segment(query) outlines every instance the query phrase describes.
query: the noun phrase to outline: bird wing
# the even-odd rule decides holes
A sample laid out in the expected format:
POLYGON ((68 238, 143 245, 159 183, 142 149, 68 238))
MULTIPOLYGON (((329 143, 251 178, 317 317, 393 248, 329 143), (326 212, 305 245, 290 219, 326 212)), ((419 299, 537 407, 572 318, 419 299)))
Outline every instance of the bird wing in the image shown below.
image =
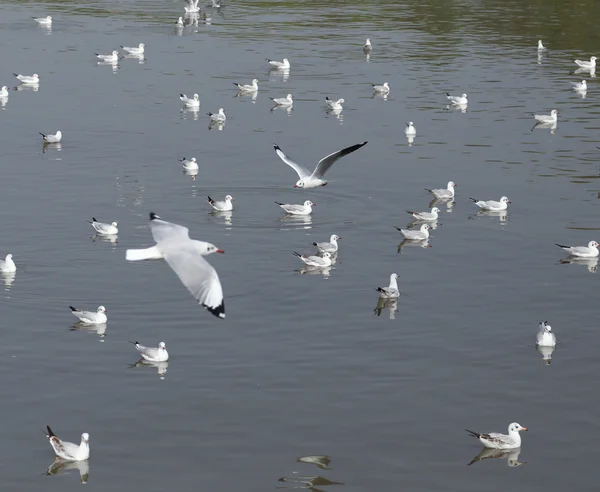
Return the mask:
POLYGON ((303 179, 311 176, 311 173, 307 169, 302 166, 298 164, 290 158, 282 151, 278 145, 274 145, 275 152, 279 156, 282 161, 294 169, 298 175, 300 179, 303 179))
POLYGON ((148 347, 138 344, 137 343, 136 348, 140 354, 144 355, 150 358, 156 358, 159 352, 159 348, 154 348, 148 347))
POLYGON ((327 156, 320 160, 312 174, 311 177, 316 178, 322 178, 331 166, 339 159, 359 149, 368 143, 366 140, 365 142, 358 144, 353 145, 344 149, 337 151, 327 156))
POLYGON ((150 227, 154 239, 159 245, 161 242, 180 241, 190 241, 188 228, 183 226, 165 221, 161 219, 154 213, 150 213, 150 227))
POLYGON ((286 212, 293 213, 301 213, 305 211, 305 209, 304 205, 288 204, 283 204, 285 205, 280 205, 286 212))

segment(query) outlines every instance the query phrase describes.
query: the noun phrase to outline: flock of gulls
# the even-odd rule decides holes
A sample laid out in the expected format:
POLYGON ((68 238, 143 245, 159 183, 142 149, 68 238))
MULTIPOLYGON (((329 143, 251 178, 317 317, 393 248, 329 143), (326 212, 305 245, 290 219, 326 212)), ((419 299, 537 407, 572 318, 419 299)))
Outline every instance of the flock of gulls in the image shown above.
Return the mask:
MULTIPOLYGON (((225 318, 225 304, 223 291, 216 269, 204 258, 214 253, 224 253, 221 249, 211 243, 190 238, 188 228, 162 219, 153 212, 149 213, 149 226, 155 245, 139 249, 127 249, 125 257, 127 261, 165 260, 193 297, 213 315, 221 319, 225 318)), ((321 159, 312 171, 294 161, 278 145, 274 145, 275 154, 299 176, 293 188, 305 189, 322 187, 328 184, 325 175, 336 161, 366 146, 366 141, 332 153, 321 159)), ((62 441, 48 425, 46 435, 57 459, 74 462, 87 460, 90 455, 89 434, 83 433, 79 444, 62 441)), ((397 228, 407 241, 426 247, 430 232, 442 212, 438 206, 433 206, 427 211, 407 211, 417 223, 417 229, 397 228)), ((521 445, 520 432, 528 429, 515 422, 508 425, 508 434, 467 431, 488 449, 504 451, 518 449, 521 445)), ((332 234, 328 241, 313 243, 317 250, 313 256, 293 252, 309 269, 329 269, 338 254, 340 236, 332 234)), ((101 305, 93 312, 70 306, 71 312, 83 325, 103 325, 107 323, 107 309, 101 305)), ((150 362, 166 362, 169 358, 165 342, 160 342, 157 347, 147 347, 136 341, 131 341, 143 360, 150 362)), ((598 258, 600 244, 591 240, 586 247, 556 244, 574 258, 598 258)), ((492 214, 506 213, 510 200, 504 195, 498 201, 470 198, 482 212, 492 214)), ((433 197, 432 205, 450 204, 454 202, 456 184, 450 180, 445 188, 426 189, 433 197)), ((400 295, 396 273, 391 273, 388 286, 376 288, 383 303, 394 303, 400 295)), ((288 216, 309 216, 316 204, 307 199, 301 204, 288 204, 275 202, 288 216)), ((537 347, 554 349, 557 342, 550 325, 545 321, 540 323, 536 341, 537 347)), ((118 222, 104 223, 92 218, 91 226, 99 236, 115 236, 119 233, 118 222)), ((228 194, 223 200, 206 199, 214 211, 229 212, 234 209, 234 197, 228 194)), ((559 112, 554 109, 548 115, 534 114, 536 125, 556 129, 559 112)), ((469 103, 467 94, 453 95, 446 93, 450 105, 464 111, 469 103)), ((4 260, 0 260, 0 271, 7 276, 18 270, 11 254, 7 254, 4 260)), ((589 61, 575 59, 579 72, 595 74, 596 56, 592 56, 589 61)), ((200 105, 199 95, 181 94, 180 99, 185 108, 197 109, 200 105)), ((265 59, 272 69, 288 72, 292 64, 286 57, 280 61, 265 59)), ((185 17, 197 17, 201 12, 197 0, 186 0, 185 17)), ((28 75, 14 74, 21 84, 36 86, 41 82, 38 74, 28 75)), ((249 85, 234 84, 241 93, 254 94, 259 90, 259 80, 253 79, 249 85)), ((102 63, 117 63, 122 55, 116 50, 109 54, 95 54, 102 63)), ((220 108, 216 113, 207 113, 212 123, 222 126, 227 121, 224 109, 220 108)), ((278 98, 271 98, 275 105, 290 108, 295 104, 293 94, 278 98)), ((330 110, 341 112, 345 102, 343 98, 332 100, 326 96, 325 103, 330 110)), ((192 172, 199 170, 196 157, 180 159, 184 170, 192 172)), ((63 134, 58 130, 55 134, 40 133, 45 143, 60 144, 63 134)), ((120 46, 126 54, 137 56, 144 56, 145 44, 132 47, 120 46)), ((373 93, 386 97, 391 91, 389 82, 373 86, 373 93)), ((413 121, 406 124, 405 132, 410 144, 417 133, 413 121)), ((33 18, 39 25, 52 26, 52 16, 33 18)), ((573 89, 582 93, 587 90, 586 80, 573 83, 573 89)), ((373 47, 371 41, 367 38, 362 51, 369 57, 373 47)), ((0 91, 0 100, 8 98, 9 93, 6 85, 0 91)), ((538 43, 538 57, 547 50, 540 39, 538 43)), ((212 8, 220 8, 220 1, 212 0, 212 8)), ((177 28, 183 26, 184 22, 181 16, 176 23, 177 28)), ((485 456, 473 459, 472 463, 485 456)))

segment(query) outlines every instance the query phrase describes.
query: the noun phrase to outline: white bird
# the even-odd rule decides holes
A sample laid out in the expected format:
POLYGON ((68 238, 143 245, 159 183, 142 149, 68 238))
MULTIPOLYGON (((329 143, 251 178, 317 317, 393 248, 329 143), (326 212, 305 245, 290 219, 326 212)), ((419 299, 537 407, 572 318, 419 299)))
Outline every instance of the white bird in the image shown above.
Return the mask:
POLYGON ((453 199, 455 195, 455 191, 454 189, 457 185, 453 181, 449 181, 446 189, 431 189, 425 188, 425 190, 431 193, 438 199, 453 199))
POLYGON ((129 47, 123 46, 121 45, 120 47, 129 54, 132 55, 139 55, 144 54, 145 47, 145 43, 140 43, 138 47, 129 47))
POLYGON ((149 248, 141 249, 127 249, 126 254, 126 261, 136 261, 152 259, 164 259, 177 275, 183 284, 194 298, 212 314, 220 318, 225 318, 225 311, 222 287, 216 270, 204 259, 205 255, 225 252, 212 244, 203 241, 193 240, 189 237, 189 229, 183 226, 165 221, 151 211, 150 216, 150 227, 153 237, 157 244, 149 248))
POLYGON ((395 299, 399 297, 399 291, 397 283, 398 274, 392 273, 390 276, 390 282, 388 287, 378 287, 377 290, 380 294, 380 297, 386 299, 395 299))
POLYGON ((230 195, 226 195, 224 201, 217 201, 213 200, 210 196, 206 197, 208 202, 215 211, 233 211, 233 204, 232 202, 236 200, 230 195))
POLYGON ((536 338, 536 345, 543 347, 556 347, 556 337, 547 321, 542 321, 539 325, 539 331, 536 338))
POLYGON ((35 85, 39 84, 40 79, 38 75, 39 74, 34 74, 31 76, 23 75, 14 73, 15 77, 24 84, 33 85, 35 85))
POLYGON ((190 158, 189 160, 184 157, 178 160, 183 163, 182 164, 182 165, 185 170, 198 170, 199 168, 195 157, 190 158))
POLYGON ((103 324, 107 322, 106 309, 104 306, 99 306, 96 312, 88 311, 82 311, 77 309, 72 306, 69 306, 71 310, 73 315, 77 317, 82 323, 87 324, 94 325, 103 324))
POLYGON ((366 140, 365 142, 351 146, 335 152, 325 157, 320 160, 312 173, 307 169, 294 161, 283 152, 278 145, 274 145, 275 151, 282 161, 294 169, 300 178, 293 187, 296 188, 313 188, 326 185, 328 182, 322 178, 332 165, 339 159, 359 149, 368 143, 366 140))
POLYGON ((483 201, 472 198, 470 198, 480 209, 488 211, 500 211, 507 210, 508 204, 512 202, 505 196, 502 196, 499 201, 487 200, 489 201, 483 201))
POLYGON ((2 86, 2 87, 0 90, 0 98, 4 98, 8 97, 9 93, 8 91, 8 87, 6 86, 2 86))
POLYGON ((307 266, 314 267, 330 267, 332 264, 331 256, 329 252, 324 252, 322 256, 307 256, 300 254, 294 251, 293 254, 301 259, 307 266))
POLYGON ((294 100, 292 94, 288 94, 285 98, 270 98, 274 103, 280 106, 289 106, 293 105, 294 100))
POLYGON ((365 55, 369 54, 372 50, 372 45, 370 39, 371 38, 367 38, 363 47, 363 52, 365 55))
POLYGON ((391 89, 388 83, 389 82, 385 82, 381 85, 372 85, 373 89, 374 92, 382 94, 387 94, 389 93, 391 89))
POLYGON ((508 428, 508 435, 497 433, 492 433, 486 434, 474 432, 467 429, 465 429, 470 435, 479 439, 485 447, 496 449, 511 449, 521 447, 521 438, 519 432, 522 431, 527 431, 527 428, 523 427, 519 424, 515 422, 510 424, 508 428))
POLYGON ((425 240, 429 238, 429 230, 432 227, 427 224, 422 224, 419 230, 411 230, 403 229, 396 227, 406 239, 414 241, 421 241, 425 240))
POLYGON ((0 272, 11 273, 16 272, 17 267, 13 260, 13 255, 11 254, 7 254, 4 260, 0 260, 0 272))
POLYGON ((595 70, 596 66, 596 62, 597 58, 595 56, 591 56, 590 61, 580 60, 574 60, 574 64, 575 63, 580 67, 584 69, 593 70, 595 70))
POLYGON ((587 91, 587 84, 586 80, 582 80, 581 82, 571 82, 571 84, 574 90, 584 92, 582 91, 587 91))
POLYGON ((453 96, 448 93, 445 94, 447 98, 452 104, 457 105, 467 105, 468 101, 467 94, 462 94, 462 96, 453 96))
POLYGON ((326 252, 332 254, 337 253, 339 248, 337 241, 343 238, 333 233, 330 238, 330 242, 313 242, 312 244, 317 247, 320 253, 324 253, 326 252))
POLYGON ((343 105, 346 101, 342 98, 341 98, 336 101, 329 99, 329 97, 325 97, 326 105, 327 105, 329 109, 336 110, 341 110, 343 109, 343 105))
POLYGON ((222 123, 226 121, 226 116, 223 108, 219 108, 218 113, 215 113, 209 112, 206 114, 210 117, 211 121, 216 122, 222 123))
POLYGON ((542 44, 542 40, 540 39, 539 38, 538 43, 537 50, 540 51, 544 51, 548 49, 542 44))
POLYGON ((242 92, 254 92, 258 91, 258 81, 257 79, 253 79, 251 85, 243 85, 238 83, 234 83, 235 86, 242 92))
POLYGON ((416 219, 422 221, 433 221, 437 220, 439 215, 440 211, 437 207, 433 207, 430 212, 421 212, 405 211, 416 219))
POLYGON ((591 258, 598 257, 600 252, 598 248, 599 244, 595 241, 590 241, 587 246, 577 246, 575 247, 563 245, 556 243, 555 244, 559 247, 566 251, 572 256, 583 258, 591 258))
POLYGON ((47 427, 47 437, 57 457, 67 461, 83 461, 88 459, 90 454, 89 439, 89 434, 84 432, 81 436, 81 442, 79 445, 72 443, 63 441, 57 436, 54 433, 48 425, 47 427))
POLYGON ((115 235, 119 233, 118 227, 118 223, 119 222, 115 221, 109 224, 108 223, 104 223, 97 221, 93 216, 92 221, 88 221, 92 226, 97 233, 101 235, 115 235))
POLYGON ((180 94, 180 99, 184 104, 186 107, 193 108, 198 108, 200 105, 199 95, 198 94, 194 94, 193 98, 189 98, 184 94, 180 94))
POLYGON ((271 67, 272 67, 279 70, 286 70, 290 69, 291 66, 288 59, 284 58, 281 62, 279 61, 273 60, 266 58, 265 61, 269 63, 271 67))
POLYGON ((176 26, 179 27, 183 27, 184 25, 183 18, 181 17, 180 16, 176 22, 176 26))
POLYGON ((184 8, 186 13, 196 13, 200 11, 200 9, 198 6, 199 0, 186 0, 187 5, 184 8))
POLYGON ((164 342, 160 342, 157 348, 153 347, 147 347, 142 345, 137 341, 133 342, 129 342, 133 344, 144 360, 151 362, 164 362, 169 359, 169 355, 166 348, 166 344, 164 342))
POLYGON ((107 55, 95 53, 96 57, 101 60, 105 62, 112 63, 117 62, 119 58, 119 54, 118 51, 114 50, 111 54, 107 55))
POLYGON ((416 135, 416 129, 412 121, 410 121, 410 122, 406 124, 405 133, 407 135, 416 135))
POLYGON ((535 119, 538 123, 547 124, 553 124, 557 122, 557 118, 559 113, 556 109, 553 109, 550 114, 551 115, 541 115, 535 114, 533 115, 535 119))
POLYGON ((43 141, 49 143, 57 143, 61 142, 62 138, 62 134, 60 130, 53 134, 44 134, 40 132, 38 133, 43 137, 43 141))
POLYGON ((312 214, 312 207, 317 205, 310 201, 311 200, 306 200, 303 205, 293 204, 284 204, 280 202, 275 201, 275 203, 279 205, 287 214, 292 215, 297 215, 304 216, 312 214))
POLYGON ((48 17, 42 17, 38 18, 32 17, 34 21, 41 25, 45 25, 47 26, 52 24, 52 17, 50 16, 46 16, 48 17))

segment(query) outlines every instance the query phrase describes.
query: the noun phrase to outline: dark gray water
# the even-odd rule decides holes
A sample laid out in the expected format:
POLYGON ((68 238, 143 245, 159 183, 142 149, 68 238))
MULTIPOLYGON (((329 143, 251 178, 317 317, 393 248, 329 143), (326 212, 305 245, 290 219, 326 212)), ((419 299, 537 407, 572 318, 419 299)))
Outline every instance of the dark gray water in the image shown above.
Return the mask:
POLYGON ((598 81, 589 77, 586 99, 571 90, 573 59, 598 55, 597 4, 584 1, 574 8, 565 2, 479 2, 259 2, 228 0, 221 13, 211 10, 212 24, 174 29, 184 1, 110 1, 102 4, 0 3, 0 85, 14 86, 13 72, 41 75, 39 91, 12 91, 0 114, 1 226, 0 257, 12 252, 19 269, 1 295, 3 445, 0 449, 0 472, 6 490, 65 490, 80 486, 78 469, 43 476, 54 455, 40 430, 48 423, 65 439, 77 441, 83 431, 91 434, 88 486, 95 490, 268 490, 306 486, 319 490, 501 490, 556 491, 589 487, 595 475, 597 422, 597 277, 594 263, 559 264, 564 255, 553 242, 581 245, 600 238, 598 231, 598 81), (190 228, 193 237, 211 241, 227 252, 208 258, 218 271, 226 294, 227 319, 221 322, 196 305, 166 263, 125 263, 125 249, 152 244, 146 216, 150 210, 190 228), (444 186, 450 178, 458 184, 455 206, 445 210, 430 240, 431 248, 398 248, 402 236, 393 228, 410 223, 404 209, 425 210, 431 198, 422 188, 444 186), (323 155, 366 139, 370 144, 332 167, 329 187, 295 191, 296 176, 272 151, 273 142, 310 169, 323 155), (482 447, 462 430, 503 431, 514 420, 527 427, 517 469, 502 458, 466 466, 482 447), (311 252, 311 242, 325 240, 334 232, 343 237, 338 261, 327 275, 297 275, 300 264, 291 251, 311 252), (138 359, 129 339, 152 345, 164 339, 171 355, 168 367, 128 367, 138 359), (105 304, 110 319, 105 333, 75 329, 68 305, 93 309, 105 304), (93 54, 145 42, 147 60, 122 59, 117 69, 97 65, 93 54), (547 366, 534 346, 537 323, 543 318, 552 324, 560 343, 547 366), (398 272, 401 294, 396 313, 386 308, 376 317, 377 286, 386 284, 391 272, 398 272), (508 215, 482 218, 468 198, 498 199, 504 194, 512 200, 508 215), (307 198, 318 204, 309 220, 284 220, 274 200, 300 204, 307 198), (120 223, 116 244, 92 238, 91 217, 120 223), (204 197, 230 194, 237 199, 232 217, 212 216, 204 197), (532 129, 531 112, 548 112, 555 107, 561 114, 557 130, 532 129), (287 80, 268 70, 263 58, 290 58, 292 67, 287 80), (467 113, 446 109, 445 92, 470 94, 467 113), (196 156, 201 166, 196 181, 182 174, 177 158, 196 156), (271 110, 270 98, 291 92, 297 98, 292 111, 271 110), (64 135, 61 148, 43 148, 38 133, 61 129, 64 135), (181 110, 179 92, 201 95, 199 115, 181 110), (208 129, 207 113, 223 107, 229 119, 222 131, 208 129), (259 78, 259 96, 236 98, 233 82, 249 83, 259 78), (347 100, 339 119, 322 108, 325 95, 347 100), (388 99, 372 98, 370 84, 388 81, 393 89, 388 99), (30 16, 53 15, 52 31, 36 26, 30 16), (411 147, 402 130, 411 119, 419 132, 411 147), (324 468, 297 461, 298 457, 326 455, 324 468), (551 50, 538 61, 535 45, 541 37, 551 50), (369 61, 360 50, 367 35, 375 46, 369 61))

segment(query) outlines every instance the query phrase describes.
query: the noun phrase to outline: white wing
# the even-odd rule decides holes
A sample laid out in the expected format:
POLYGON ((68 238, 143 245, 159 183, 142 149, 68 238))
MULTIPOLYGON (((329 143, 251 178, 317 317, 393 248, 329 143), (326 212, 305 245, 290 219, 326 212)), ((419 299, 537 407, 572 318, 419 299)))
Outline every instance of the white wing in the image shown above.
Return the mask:
POLYGON ((159 349, 157 348, 146 347, 138 343, 137 345, 136 343, 136 348, 140 354, 142 354, 150 358, 156 358, 159 352, 159 349))
POLYGON ((290 158, 282 151, 278 145, 273 145, 277 155, 279 156, 282 161, 294 169, 298 175, 300 179, 303 179, 311 176, 311 173, 305 168, 295 162, 290 158))
POLYGON ((351 146, 333 153, 327 156, 320 160, 312 174, 311 177, 316 178, 322 178, 329 168, 339 159, 359 149, 369 142, 365 142, 351 146))
POLYGON ((154 240, 159 244, 163 242, 186 241, 191 241, 189 237, 189 229, 183 226, 165 221, 161 219, 155 213, 150 213, 150 227, 154 240))

